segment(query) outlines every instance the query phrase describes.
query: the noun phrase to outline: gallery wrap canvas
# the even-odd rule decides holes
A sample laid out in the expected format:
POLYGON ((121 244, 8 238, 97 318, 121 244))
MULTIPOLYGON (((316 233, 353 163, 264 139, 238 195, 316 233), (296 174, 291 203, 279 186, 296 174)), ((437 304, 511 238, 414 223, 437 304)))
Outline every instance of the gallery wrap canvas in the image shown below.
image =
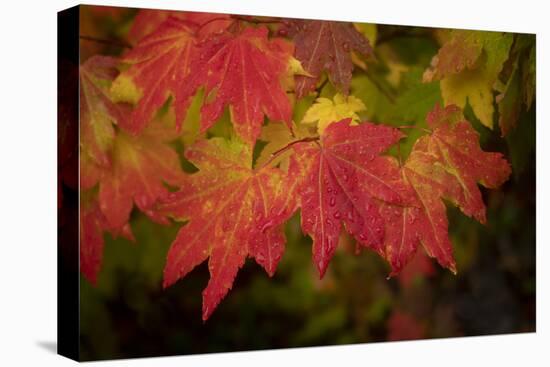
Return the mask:
POLYGON ((536 36, 531 34, 366 23, 262 16, 81 5, 58 13, 58 353, 79 361, 166 356, 536 332, 535 230, 536 36))

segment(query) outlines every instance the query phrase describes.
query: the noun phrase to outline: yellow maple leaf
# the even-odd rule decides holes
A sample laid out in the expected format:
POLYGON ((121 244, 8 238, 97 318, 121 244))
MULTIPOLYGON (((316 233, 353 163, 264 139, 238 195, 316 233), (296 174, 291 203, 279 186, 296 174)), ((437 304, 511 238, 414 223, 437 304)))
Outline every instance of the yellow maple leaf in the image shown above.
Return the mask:
POLYGON ((282 170, 287 171, 290 156, 293 152, 290 150, 283 151, 283 149, 293 142, 307 137, 311 137, 315 135, 314 133, 310 132, 308 128, 304 126, 296 126, 292 121, 292 132, 285 124, 279 123, 270 123, 263 127, 260 139, 266 142, 256 161, 255 166, 257 168, 269 164, 275 166, 279 165, 282 170))
POLYGON ((337 93, 332 100, 328 98, 318 98, 312 106, 307 110, 302 122, 302 123, 306 124, 318 122, 317 127, 318 133, 321 134, 331 123, 339 121, 346 118, 352 118, 353 123, 357 123, 360 119, 356 112, 366 110, 366 107, 360 99, 351 95, 347 97, 339 93, 337 93))
POLYGON ((493 128, 494 102, 493 92, 500 73, 508 56, 513 39, 511 34, 495 32, 456 30, 451 32, 436 56, 432 60, 432 64, 426 71, 423 78, 424 82, 430 82, 434 80, 441 80, 440 84, 443 100, 446 105, 455 104, 464 109, 467 101, 483 125, 491 129, 493 128))

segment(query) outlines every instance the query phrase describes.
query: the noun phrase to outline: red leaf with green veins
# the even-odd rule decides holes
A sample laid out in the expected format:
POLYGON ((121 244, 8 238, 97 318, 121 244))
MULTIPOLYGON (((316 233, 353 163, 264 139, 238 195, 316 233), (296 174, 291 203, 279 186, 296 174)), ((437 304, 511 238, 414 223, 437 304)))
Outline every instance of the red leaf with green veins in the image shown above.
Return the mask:
POLYGON ((210 281, 203 292, 203 320, 208 318, 232 286, 235 276, 244 263, 247 256, 251 256, 272 276, 284 250, 285 239, 282 228, 276 218, 287 218, 296 206, 292 192, 297 183, 289 184, 280 170, 266 166, 257 170, 252 170, 252 149, 246 144, 235 141, 227 141, 221 138, 215 138, 208 140, 203 140, 187 149, 185 156, 200 169, 197 173, 187 176, 178 192, 170 194, 160 206, 159 211, 180 220, 190 221, 179 232, 169 251, 164 272, 164 287, 170 286, 189 272, 197 265, 209 258, 210 281))
POLYGON ((313 238, 313 259, 322 277, 337 246, 342 224, 351 235, 363 246, 372 248, 379 253, 383 253, 384 229, 384 221, 379 211, 378 202, 380 200, 395 204, 407 204, 412 194, 401 178, 399 168, 395 159, 380 154, 401 138, 402 134, 394 128, 364 122, 357 126, 350 126, 351 120, 347 119, 330 125, 322 134, 319 142, 309 142, 294 145, 295 154, 289 170, 289 175, 302 182, 299 194, 301 204, 302 230, 313 238))
POLYGON ((296 76, 296 84, 295 89, 298 98, 302 98, 314 90, 323 71, 327 71, 330 81, 339 90, 347 96, 352 77, 353 65, 350 52, 355 51, 365 56, 372 54, 372 49, 368 40, 359 32, 355 29, 352 23, 314 20, 289 20, 284 29, 295 43, 295 57, 301 62, 303 67, 313 77, 303 76, 296 76))
POLYGON ((205 102, 201 109, 201 126, 202 132, 211 127, 222 114, 225 106, 229 106, 235 131, 245 142, 253 144, 259 136, 265 115, 272 121, 283 121, 289 125, 291 117, 291 104, 280 82, 287 72, 289 58, 292 52, 292 46, 281 39, 268 39, 268 30, 264 27, 248 28, 235 35, 227 32, 213 36, 200 46, 200 54, 191 65, 193 72, 185 81, 180 95, 182 100, 187 99, 194 95, 201 86, 205 88, 205 102))
POLYGON ((115 135, 113 124, 126 125, 127 117, 129 110, 124 106, 114 104, 110 98, 108 86, 118 73, 116 67, 118 63, 116 59, 110 57, 96 56, 87 60, 80 68, 80 103, 81 135, 81 155, 85 155, 90 164, 108 168, 110 164, 109 150, 111 149, 115 135))
POLYGON ((185 77, 193 70, 190 66, 198 56, 194 32, 198 29, 196 24, 169 16, 164 22, 160 24, 156 31, 141 40, 133 49, 123 56, 122 62, 129 65, 128 69, 122 72, 113 84, 112 91, 117 100, 137 103, 131 115, 131 125, 128 130, 132 133, 139 133, 152 120, 159 108, 163 106, 169 96, 174 97, 174 107, 176 115, 176 121, 183 122, 189 101, 187 97, 180 93, 184 87, 185 77))

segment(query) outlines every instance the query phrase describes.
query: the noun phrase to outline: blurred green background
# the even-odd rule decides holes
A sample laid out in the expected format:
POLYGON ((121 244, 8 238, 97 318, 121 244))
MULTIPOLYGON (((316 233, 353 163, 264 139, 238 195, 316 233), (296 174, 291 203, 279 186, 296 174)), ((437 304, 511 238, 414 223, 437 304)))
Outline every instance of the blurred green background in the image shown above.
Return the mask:
MULTIPOLYGON (((503 152, 513 165, 513 177, 498 190, 481 189, 487 208, 487 226, 462 215, 455 207, 448 206, 450 236, 454 247, 458 271, 456 276, 425 257, 421 251, 400 277, 387 279, 390 269, 384 261, 371 251, 355 256, 353 240, 344 235, 324 278, 320 281, 311 261, 311 239, 301 234, 298 212, 286 226, 287 248, 274 277, 270 277, 250 259, 236 277, 234 287, 205 324, 201 319, 201 293, 208 280, 207 262, 165 291, 161 285, 166 253, 181 224, 165 227, 151 222, 143 215, 134 210, 131 223, 137 242, 106 237, 103 265, 96 288, 80 277, 81 356, 83 360, 138 357, 373 342, 394 340, 482 335, 535 331, 535 105, 528 112, 523 112, 518 126, 505 139, 481 125, 468 106, 464 113, 481 135, 483 150, 503 152)), ((377 61, 365 72, 356 68, 351 93, 362 99, 368 109, 360 117, 374 121, 395 124, 422 124, 426 114, 441 99, 437 83, 421 84, 421 74, 439 48, 432 31, 424 28, 367 25, 365 31, 376 45, 377 61)), ((81 17, 85 31, 99 38, 124 38, 136 10, 98 12, 89 8, 81 17)), ((119 47, 84 40, 80 43, 83 57, 97 53, 118 55, 122 51, 119 47)), ((296 122, 313 100, 306 98, 296 106, 296 122)), ((410 138, 400 146, 405 157, 418 133, 413 131, 410 138)), ((333 97, 334 91, 328 83, 320 95, 333 97)), ((216 131, 223 131, 223 120, 216 131)))

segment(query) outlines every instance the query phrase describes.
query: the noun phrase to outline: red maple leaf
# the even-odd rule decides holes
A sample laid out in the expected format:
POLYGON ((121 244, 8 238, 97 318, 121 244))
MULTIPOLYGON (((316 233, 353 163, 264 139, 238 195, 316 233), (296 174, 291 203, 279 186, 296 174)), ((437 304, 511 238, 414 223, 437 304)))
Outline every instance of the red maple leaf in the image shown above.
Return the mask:
POLYGON ((509 164, 500 153, 484 152, 479 145, 479 136, 462 115, 459 108, 455 106, 449 106, 443 109, 437 105, 427 116, 428 125, 433 129, 431 134, 418 139, 402 170, 402 174, 415 192, 415 205, 410 207, 386 206, 382 212, 386 223, 386 256, 392 267, 392 275, 397 274, 413 256, 420 241, 430 256, 436 258, 441 265, 456 273, 456 266, 452 253, 452 247, 448 234, 448 223, 444 198, 458 206, 464 214, 473 217, 482 223, 486 222, 485 207, 477 183, 489 188, 496 188, 508 179, 511 172, 509 164))
POLYGON ((191 271, 197 265, 209 258, 210 279, 203 293, 203 320, 208 319, 214 310, 232 286, 235 276, 244 263, 247 256, 253 257, 272 276, 284 250, 285 238, 280 222, 275 222, 274 217, 284 217, 295 209, 294 195, 287 195, 292 189, 284 178, 279 169, 267 167, 252 170, 252 149, 246 144, 235 141, 227 141, 221 138, 214 138, 209 140, 202 140, 186 150, 185 156, 199 168, 199 172, 187 176, 179 192, 170 194, 160 206, 159 210, 180 220, 190 221, 179 232, 169 251, 164 272, 164 287, 168 287, 191 271))
POLYGON ((86 61, 80 68, 80 116, 81 120, 80 149, 80 186, 84 191, 99 185, 99 196, 91 201, 81 203, 80 221, 81 233, 81 269, 84 276, 94 284, 100 267, 103 250, 103 232, 108 231, 114 235, 123 235, 127 238, 133 239, 128 221, 134 203, 150 217, 159 221, 164 220, 150 209, 158 198, 168 192, 165 183, 178 186, 182 175, 179 159, 174 149, 166 143, 175 138, 174 128, 164 126, 163 121, 158 120, 153 123, 138 136, 132 136, 117 127, 127 127, 130 110, 127 105, 113 103, 109 91, 111 82, 119 75, 117 70, 118 60, 109 57, 95 56, 86 61))
POLYGON ((205 35, 217 32, 227 28, 231 23, 230 15, 226 14, 207 13, 197 12, 174 11, 151 9, 140 9, 133 22, 128 35, 129 40, 132 44, 136 44, 146 36, 157 30, 157 29, 168 17, 172 17, 191 22, 199 26, 201 35, 205 35))
POLYGON ((295 44, 295 56, 302 64, 304 68, 312 77, 297 75, 295 89, 297 97, 301 98, 314 90, 323 71, 327 70, 331 83, 344 94, 348 94, 352 76, 353 64, 351 57, 351 52, 356 51, 365 56, 369 56, 373 52, 369 42, 360 32, 355 29, 352 23, 344 22, 313 20, 300 20, 294 19, 286 22, 282 30, 292 38, 295 44))
POLYGON ((136 137, 120 132, 115 139, 112 151, 112 165, 111 169, 104 171, 99 184, 99 203, 102 211, 111 227, 119 228, 127 223, 134 204, 144 213, 161 223, 166 222, 153 211, 153 207, 157 200, 168 192, 165 183, 177 188, 181 184, 183 176, 178 155, 172 147, 167 144, 165 132, 153 125, 152 125, 136 137))
POLYGON ((160 221, 151 210, 152 206, 158 198, 168 192, 164 182, 178 187, 182 174, 179 159, 174 149, 166 143, 176 137, 173 127, 163 126, 164 121, 156 120, 138 136, 133 136, 120 129, 116 130, 115 125, 123 125, 129 111, 126 106, 112 103, 108 92, 110 83, 116 76, 116 59, 98 56, 90 59, 80 67, 81 87, 81 99, 80 110, 81 122, 80 153, 80 185, 82 189, 90 189, 99 183, 99 206, 108 223, 108 228, 122 228, 127 224, 134 202, 143 212, 160 221))
POLYGON ((397 129, 365 122, 357 126, 350 126, 351 120, 347 119, 330 125, 322 134, 319 142, 310 142, 293 145, 295 150, 289 171, 289 175, 302 183, 298 195, 300 200, 302 230, 313 237, 313 259, 322 278, 337 245, 342 225, 363 246, 371 248, 383 255, 384 231, 384 220, 379 210, 379 201, 402 205, 408 202, 412 194, 402 179, 397 161, 393 157, 379 155, 403 136, 397 129))
MULTIPOLYGON (((110 83, 118 74, 117 68, 118 61, 112 57, 94 56, 87 60, 80 68, 80 93, 81 161, 92 164, 98 167, 109 168, 111 164, 109 154, 115 135, 114 125, 127 125, 127 117, 129 113, 127 106, 113 103, 110 97, 108 89, 104 86, 110 83)), ((81 187, 86 188, 93 186, 97 181, 97 175, 90 173, 81 180, 81 187)), ((85 164, 85 170, 91 168, 85 164)))
POLYGON ((177 121, 183 121, 188 105, 188 96, 182 96, 181 91, 184 87, 184 79, 193 70, 190 66, 198 55, 195 34, 198 25, 191 22, 172 17, 169 17, 159 25, 155 31, 141 40, 133 49, 123 56, 122 62, 129 65, 128 69, 122 72, 115 82, 113 92, 119 93, 126 92, 125 84, 132 83, 136 86, 140 96, 130 118, 131 125, 128 130, 135 134, 139 133, 153 118, 158 109, 164 104, 169 96, 174 96, 174 107, 177 121))
POLYGON ((482 223, 486 223, 485 207, 477 183, 493 189, 498 187, 508 180, 511 173, 511 167, 501 153, 487 152, 483 151, 479 144, 479 135, 465 118, 458 107, 453 105, 442 108, 438 105, 427 115, 427 123, 433 130, 427 147, 429 152, 435 156, 439 164, 455 176, 461 187, 464 194, 455 198, 462 211, 468 216, 472 216, 482 223))
POLYGON ((281 39, 268 39, 268 29, 264 27, 246 28, 238 34, 226 32, 214 35, 200 45, 199 56, 194 58, 190 68, 193 72, 183 83, 180 95, 182 100, 192 97, 200 87, 205 87, 205 101, 201 109, 201 126, 202 132, 211 127, 222 114, 225 106, 230 106, 231 117, 236 133, 247 143, 254 144, 260 133, 265 116, 274 121, 282 121, 290 125, 292 111, 290 101, 282 86, 281 81, 287 71, 289 58, 292 52, 292 46, 281 39))

